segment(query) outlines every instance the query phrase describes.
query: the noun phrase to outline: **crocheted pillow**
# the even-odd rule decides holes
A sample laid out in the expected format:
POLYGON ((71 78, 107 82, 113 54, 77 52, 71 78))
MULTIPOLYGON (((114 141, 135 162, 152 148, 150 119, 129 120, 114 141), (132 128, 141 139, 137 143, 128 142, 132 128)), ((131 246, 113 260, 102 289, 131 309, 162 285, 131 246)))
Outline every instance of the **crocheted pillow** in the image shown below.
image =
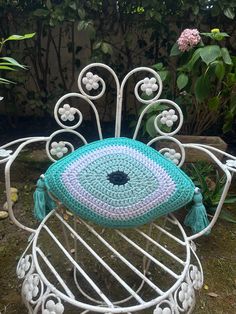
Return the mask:
POLYGON ((130 227, 144 224, 158 217, 174 211, 189 203, 193 198, 195 186, 185 173, 170 161, 154 149, 138 141, 126 138, 109 138, 88 144, 78 149, 72 153, 51 165, 45 174, 44 180, 48 191, 74 213, 85 219, 92 221, 104 226, 115 227, 130 227))

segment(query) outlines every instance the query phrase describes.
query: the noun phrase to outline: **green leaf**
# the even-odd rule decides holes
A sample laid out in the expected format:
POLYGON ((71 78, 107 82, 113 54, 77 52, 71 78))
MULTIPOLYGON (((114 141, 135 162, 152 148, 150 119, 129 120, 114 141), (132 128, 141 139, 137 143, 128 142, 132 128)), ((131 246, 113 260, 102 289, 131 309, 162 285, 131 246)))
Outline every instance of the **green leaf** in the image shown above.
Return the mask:
POLYGON ((227 48, 221 48, 222 57, 225 63, 229 65, 232 65, 233 63, 228 50, 227 48))
POLYGON ((176 56, 181 54, 182 53, 179 49, 177 42, 172 46, 170 53, 170 56, 176 56))
POLYGON ((81 9, 78 9, 78 14, 81 20, 84 20, 86 14, 84 9, 83 8, 79 8, 81 9))
POLYGON ((158 73, 162 81, 165 81, 169 72, 170 71, 160 71, 156 72, 158 73))
POLYGON ((26 69, 27 68, 23 65, 22 65, 19 63, 14 59, 10 57, 1 57, 0 59, 7 61, 7 62, 11 63, 11 65, 22 68, 22 69, 26 69))
POLYGON ((212 62, 216 60, 217 58, 221 56, 221 50, 219 46, 217 45, 208 45, 210 46, 206 46, 202 48, 201 47, 200 55, 203 61, 208 65, 212 62))
MULTIPOLYGON (((203 48, 199 48, 195 50, 191 58, 187 64, 182 67, 182 69, 187 69, 185 70, 191 71, 194 65, 200 57, 200 53, 203 48)), ((181 68, 177 69, 180 70, 181 70, 181 68)))
POLYGON ((89 23, 86 28, 87 33, 88 32, 90 39, 94 39, 96 34, 96 31, 94 27, 91 23, 89 23))
POLYGON ((93 49, 95 50, 100 48, 102 44, 101 40, 100 42, 95 42, 93 45, 93 49))
POLYGON ((222 61, 220 61, 216 63, 215 72, 216 75, 219 80, 222 80, 224 77, 225 73, 225 69, 224 65, 222 61))
POLYGON ((47 17, 48 16, 50 12, 48 10, 42 9, 38 9, 34 11, 33 14, 34 16, 41 17, 47 17))
POLYGON ((193 14, 196 15, 198 15, 199 11, 199 6, 198 5, 194 5, 192 9, 193 10, 193 14))
POLYGON ((87 21, 83 20, 78 23, 78 31, 85 30, 88 32, 90 38, 92 39, 94 38, 96 33, 95 29, 93 25, 93 22, 91 20, 87 21))
POLYGON ((47 0, 46 3, 47 8, 50 10, 52 9, 52 5, 51 0, 47 0))
POLYGON ((230 19, 234 19, 235 15, 234 8, 229 8, 231 7, 227 8, 224 10, 224 15, 230 19))
POLYGON ((157 134, 157 132, 154 125, 154 121, 156 117, 156 115, 153 115, 147 120, 146 125, 146 129, 148 133, 151 137, 155 137, 157 134))
POLYGON ((224 202, 224 204, 232 204, 236 203, 236 196, 227 196, 227 197, 224 202))
POLYGON ((183 73, 182 73, 178 76, 177 81, 177 85, 179 89, 180 90, 184 88, 188 83, 188 79, 189 80, 187 75, 183 73))
POLYGON ((218 32, 214 33, 199 33, 202 35, 210 38, 214 40, 221 40, 225 37, 230 37, 227 33, 223 32, 218 32))
POLYGON ((195 84, 194 89, 195 94, 198 101, 201 102, 206 98, 207 98, 210 93, 210 83, 208 77, 205 75, 201 75, 203 76, 198 77, 195 84))
POLYGON ((208 102, 208 106, 210 110, 215 111, 217 111, 219 107, 220 103, 220 98, 217 96, 210 98, 208 102))
POLYGON ((0 70, 6 70, 15 71, 15 69, 8 66, 5 66, 0 64, 0 70))
POLYGON ((20 40, 29 39, 35 36, 36 33, 29 33, 31 34, 19 35, 12 35, 8 37, 8 38, 4 40, 4 42, 9 41, 13 41, 20 40))
POLYGON ((79 22, 77 27, 78 31, 84 30, 86 26, 84 25, 86 25, 86 21, 83 20, 79 22))
POLYGON ((235 216, 234 216, 229 212, 224 209, 222 209, 220 214, 219 216, 220 218, 232 223, 236 223, 236 221, 235 216))
POLYGON ((2 78, 0 78, 0 84, 8 84, 12 83, 13 84, 17 84, 15 82, 2 78))
POLYGON ((162 68, 163 70, 163 63, 159 63, 155 64, 152 66, 155 70, 160 71, 162 68))
POLYGON ((111 55, 112 53, 112 46, 110 44, 103 42, 101 45, 101 49, 104 54, 108 54, 111 55))

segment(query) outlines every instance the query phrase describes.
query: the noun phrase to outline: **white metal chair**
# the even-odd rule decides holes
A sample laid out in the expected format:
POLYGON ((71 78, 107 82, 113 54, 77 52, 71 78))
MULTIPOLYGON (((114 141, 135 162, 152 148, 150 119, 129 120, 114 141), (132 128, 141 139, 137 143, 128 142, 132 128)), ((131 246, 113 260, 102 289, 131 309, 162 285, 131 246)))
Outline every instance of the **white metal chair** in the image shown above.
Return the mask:
POLYGON ((193 240, 203 235, 213 227, 218 217, 231 182, 232 173, 236 171, 236 158, 215 148, 200 144, 183 144, 174 137, 182 126, 183 116, 180 107, 173 101, 159 98, 162 91, 162 83, 158 74, 152 69, 143 67, 137 68, 128 73, 120 84, 115 72, 105 64, 94 63, 87 66, 82 70, 78 78, 79 93, 69 93, 60 98, 55 106, 54 116, 60 128, 49 136, 21 138, 0 147, 0 163, 5 163, 6 192, 10 218, 18 227, 30 232, 29 242, 17 265, 17 275, 22 281, 22 297, 29 313, 59 314, 66 313, 144 313, 164 314, 191 312, 195 304, 195 291, 203 286, 203 273, 200 261, 196 254, 193 240), (160 103, 168 105, 177 119, 173 119, 174 127, 170 133, 162 132, 158 122, 163 117, 163 113, 159 113, 154 121, 156 130, 159 135, 150 141, 147 146, 159 141, 169 142, 177 146, 176 152, 171 148, 161 148, 162 153, 171 152, 172 159, 180 168, 185 160, 185 149, 194 149, 202 151, 225 173, 226 180, 223 192, 214 216, 208 227, 196 234, 188 236, 179 221, 172 214, 142 227, 129 230, 113 229, 104 229, 89 223, 71 214, 60 204, 56 210, 49 213, 36 229, 29 228, 15 218, 10 197, 11 177, 11 167, 22 150, 29 144, 41 142, 46 143, 46 152, 49 158, 53 162, 75 148, 70 142, 63 140, 66 133, 76 137, 86 145, 86 139, 77 130, 83 121, 81 110, 64 103, 73 98, 86 102, 94 111, 100 140, 103 139, 99 116, 94 101, 102 97, 106 89, 106 84, 102 77, 92 73, 97 67, 113 75, 117 89, 115 137, 121 137, 121 116, 124 86, 129 78, 135 74, 145 74, 156 79, 151 81, 142 79, 136 83, 134 91, 135 96, 138 101, 147 105, 139 117, 133 138, 137 137, 143 117, 154 104, 160 103), (149 93, 156 90, 156 96, 149 100, 143 100, 140 95, 141 85, 143 90, 149 93), (215 153, 220 154, 228 160, 225 164, 216 157, 215 153), (92 89, 99 93, 95 96, 91 96, 92 89), (60 137, 61 147, 54 139, 60 137))

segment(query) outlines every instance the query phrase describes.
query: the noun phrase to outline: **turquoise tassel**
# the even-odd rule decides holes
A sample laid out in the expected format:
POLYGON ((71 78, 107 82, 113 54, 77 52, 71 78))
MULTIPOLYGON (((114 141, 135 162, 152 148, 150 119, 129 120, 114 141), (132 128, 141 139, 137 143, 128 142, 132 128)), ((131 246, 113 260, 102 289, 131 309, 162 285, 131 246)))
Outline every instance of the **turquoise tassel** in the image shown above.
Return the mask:
POLYGON ((202 201, 203 199, 202 195, 199 189, 196 189, 194 193, 193 199, 194 203, 190 211, 185 218, 184 223, 186 226, 191 227, 193 234, 197 233, 201 231, 209 225, 209 221, 207 215, 205 207, 202 201))
POLYGON ((38 181, 37 182, 37 186, 33 196, 34 200, 34 214, 36 218, 37 219, 41 221, 42 220, 43 220, 48 213, 55 208, 56 208, 56 204, 49 195, 46 189, 46 186, 43 177, 40 177, 38 181))

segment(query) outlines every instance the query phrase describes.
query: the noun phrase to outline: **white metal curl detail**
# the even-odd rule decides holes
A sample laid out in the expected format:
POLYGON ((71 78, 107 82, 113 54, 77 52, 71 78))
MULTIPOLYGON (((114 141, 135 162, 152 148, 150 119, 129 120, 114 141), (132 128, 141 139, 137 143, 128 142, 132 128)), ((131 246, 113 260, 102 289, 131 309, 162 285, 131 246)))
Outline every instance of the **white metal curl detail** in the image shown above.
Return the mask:
POLYGON ((90 91, 94 89, 95 90, 96 90, 100 87, 99 86, 98 82, 103 80, 97 75, 95 75, 91 72, 87 72, 85 77, 83 77, 82 82, 85 86, 88 91, 90 91))
POLYGON ((160 151, 163 153, 164 151, 164 156, 175 164, 178 165, 181 158, 181 154, 177 152, 176 151, 176 150, 172 148, 173 149, 169 148, 164 148, 160 151))
POLYGON ((198 267, 192 264, 190 264, 189 269, 189 279, 192 283, 193 284, 193 288, 197 290, 201 289, 203 284, 203 278, 202 273, 198 268, 198 267))
POLYGON ((27 276, 26 277, 23 283, 22 288, 22 296, 25 301, 34 305, 38 303, 42 297, 44 293, 44 285, 41 279, 37 273, 34 273, 27 276))
POLYGON ((73 121, 74 121, 76 112, 76 108, 72 107, 68 104, 65 104, 61 109, 60 107, 58 111, 61 116, 61 120, 64 121, 68 121, 66 120, 73 121))
POLYGON ((53 138, 58 135, 64 133, 69 133, 73 134, 77 137, 81 139, 84 144, 87 144, 87 142, 83 136, 78 132, 74 130, 68 129, 61 129, 63 130, 58 130, 51 134, 46 143, 46 151, 47 155, 51 161, 53 161, 54 162, 58 160, 52 157, 53 155, 59 159, 69 152, 68 148, 66 147, 67 145, 70 149, 70 152, 73 152, 75 148, 74 149, 74 145, 69 142, 65 141, 61 141, 57 142, 56 141, 52 142, 53 138))
POLYGON ((195 303, 195 293, 192 284, 187 282, 183 281, 181 285, 179 287, 175 292, 174 297, 175 303, 180 311, 182 312, 187 311, 193 307, 195 303))
POLYGON ((160 120, 161 124, 165 125, 169 127, 172 127, 175 121, 176 122, 178 120, 178 116, 175 114, 175 110, 171 109, 169 111, 165 110, 161 113, 162 116, 160 120))
POLYGON ((236 159, 229 159, 227 160, 226 161, 226 165, 228 169, 232 172, 236 172, 236 159))
POLYGON ((165 300, 161 302, 160 302, 155 309, 153 313, 154 314, 174 314, 176 313, 175 310, 173 303, 172 304, 169 300, 165 300))
POLYGON ((88 103, 93 110, 95 117, 97 125, 99 137, 101 139, 103 138, 102 135, 100 120, 98 112, 95 105, 94 104, 87 96, 82 95, 78 93, 68 93, 60 98, 57 102, 54 108, 54 115, 55 119, 59 126, 60 126, 64 129, 68 129, 73 130, 79 127, 81 124, 83 120, 83 116, 80 110, 74 107, 72 107, 68 104, 67 103, 62 106, 61 105, 63 104, 65 100, 68 100, 68 98, 78 98, 83 100, 88 103), (71 122, 75 120, 76 115, 78 115, 78 121, 74 124, 69 126, 63 123, 64 122, 69 121, 71 122))
POLYGON ((22 256, 19 261, 17 265, 16 272, 17 275, 19 279, 20 279, 24 278, 26 274, 30 274, 33 270, 33 267, 32 254, 27 254, 29 255, 22 256))
POLYGON ((132 139, 136 139, 142 122, 144 116, 152 107, 157 106, 162 104, 166 104, 171 106, 175 109, 165 110, 157 115, 154 121, 154 126, 156 130, 157 133, 163 136, 173 136, 177 134, 181 128, 183 124, 183 115, 182 111, 178 105, 173 101, 166 99, 158 99, 157 101, 153 101, 146 106, 142 112, 138 120, 138 122, 132 139), (169 127, 172 127, 176 121, 178 121, 178 125, 172 130, 169 132, 165 132, 161 130, 160 125, 164 125, 164 124, 169 127), (176 112, 177 110, 178 115, 177 117, 176 112))
POLYGON ((173 137, 167 136, 160 136, 156 137, 147 143, 148 146, 150 146, 154 143, 160 141, 164 141, 166 145, 168 141, 176 144, 178 147, 180 151, 178 154, 174 148, 165 147, 160 149, 160 153, 163 153, 164 156, 169 159, 173 162, 180 167, 182 166, 185 160, 186 153, 183 145, 180 141, 173 137))
POLYGON ((0 149, 0 158, 5 158, 10 157, 10 156, 12 152, 12 150, 0 149))
POLYGON ((115 72, 108 66, 104 64, 100 63, 92 63, 87 66, 81 70, 81 71, 78 78, 78 85, 80 93, 85 96, 89 99, 94 100, 101 98, 104 94, 106 89, 106 85, 104 80, 100 77, 97 75, 92 73, 91 68, 95 68, 93 67, 100 68, 98 67, 105 69, 109 71, 113 77, 116 83, 117 93, 119 92, 120 88, 120 86, 118 78, 115 72), (100 82, 102 88, 98 95, 93 96, 84 91, 83 86, 84 84, 87 91, 96 90, 99 88, 99 84, 100 82))
POLYGON ((61 299, 54 294, 51 293, 47 295, 46 296, 43 301, 42 304, 41 311, 42 309, 42 314, 63 314, 64 312, 64 307, 61 301, 61 299))

